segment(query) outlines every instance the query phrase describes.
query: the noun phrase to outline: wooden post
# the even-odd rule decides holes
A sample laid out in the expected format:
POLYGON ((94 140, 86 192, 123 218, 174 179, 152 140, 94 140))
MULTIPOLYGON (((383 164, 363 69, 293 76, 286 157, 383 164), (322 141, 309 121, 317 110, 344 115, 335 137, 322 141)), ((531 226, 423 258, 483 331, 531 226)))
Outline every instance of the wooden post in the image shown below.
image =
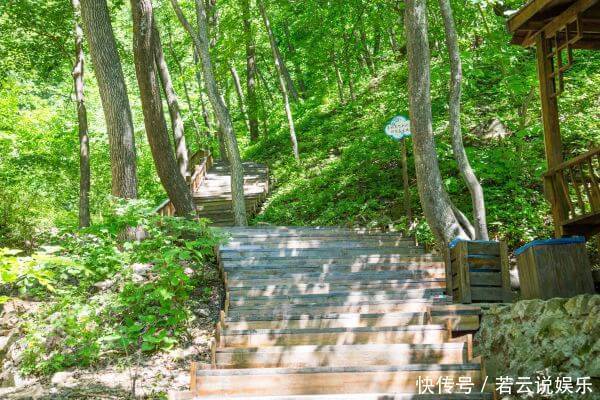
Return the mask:
MULTIPOLYGON (((409 228, 412 224, 413 219, 411 206, 409 181, 407 165, 407 156, 406 139, 400 139, 401 154, 401 158, 403 179, 404 199, 404 208, 407 217, 409 228)), ((408 234, 409 229, 406 230, 408 234)))
MULTIPOLYGON (((545 152, 549 170, 563 162, 557 99, 556 94, 555 81, 552 76, 553 70, 553 58, 548 56, 550 52, 548 41, 542 31, 536 36, 536 43, 538 74, 544 132, 545 152)), ((567 217, 566 199, 559 195, 556 189, 556 182, 551 179, 546 179, 544 183, 546 195, 548 200, 551 204, 555 228, 555 234, 558 238, 563 235, 562 223, 567 217)), ((562 179, 562 176, 557 175, 555 179, 562 179)))

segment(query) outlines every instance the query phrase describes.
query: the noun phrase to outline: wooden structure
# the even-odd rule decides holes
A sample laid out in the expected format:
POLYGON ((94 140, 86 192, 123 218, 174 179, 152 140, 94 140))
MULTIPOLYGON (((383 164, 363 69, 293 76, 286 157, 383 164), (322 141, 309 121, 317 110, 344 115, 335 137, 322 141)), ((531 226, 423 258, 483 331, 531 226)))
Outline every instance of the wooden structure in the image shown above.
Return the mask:
POLYGON ((508 254, 506 243, 491 241, 476 241, 458 240, 452 242, 450 246, 450 262, 446 272, 446 284, 448 294, 452 296, 455 303, 469 303, 508 302, 512 301, 512 295, 510 285, 508 254))
POLYGON ((584 293, 594 293, 594 285, 585 246, 585 239, 581 237, 535 241, 522 247, 515 252, 518 262, 521 294, 524 299, 532 299, 536 298, 545 299, 556 297, 569 297, 584 293))
POLYGON ((486 374, 479 358, 473 358, 473 332, 479 328, 481 308, 473 305, 451 304, 443 293, 445 282, 443 260, 398 233, 336 227, 224 227, 230 239, 217 248, 218 264, 226 292, 224 305, 211 344, 211 363, 191 365, 189 391, 170 393, 170 399, 329 399, 348 400, 428 398, 453 399, 493 399, 490 386, 484 387, 486 393, 480 393, 486 374), (425 377, 435 382, 442 378, 455 382, 469 376, 473 385, 473 394, 420 396, 417 381, 425 377))
POLYGON ((545 194, 552 208, 556 237, 571 235, 582 235, 588 238, 600 232, 600 148, 596 147, 583 154, 568 160, 564 159, 561 141, 558 105, 557 99, 564 90, 564 74, 575 62, 573 49, 600 50, 600 0, 531 0, 508 19, 508 29, 513 35, 511 43, 527 47, 536 45, 537 61, 545 140, 545 148, 548 170, 544 176, 545 194))
MULTIPOLYGON (((212 225, 223 226, 235 226, 232 204, 230 166, 222 162, 213 162, 212 155, 207 151, 200 151, 193 155, 190 164, 192 166, 188 182, 193 196, 199 218, 210 218, 212 225)), ((246 211, 249 218, 254 214, 265 199, 269 192, 269 171, 267 166, 245 161, 242 165, 244 169, 244 192, 246 211)), ((173 216, 175 212, 173 204, 168 199, 156 209, 157 214, 173 216)))

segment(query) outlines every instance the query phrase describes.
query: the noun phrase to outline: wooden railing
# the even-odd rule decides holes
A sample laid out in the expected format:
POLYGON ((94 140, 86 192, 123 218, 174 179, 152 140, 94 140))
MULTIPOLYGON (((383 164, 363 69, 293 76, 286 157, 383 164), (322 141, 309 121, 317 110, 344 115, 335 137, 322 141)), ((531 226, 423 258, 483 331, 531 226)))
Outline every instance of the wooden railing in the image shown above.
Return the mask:
MULTIPOLYGON (((206 175, 213 163, 212 155, 209 150, 200 150, 194 153, 190 159, 190 175, 188 179, 190 190, 193 193, 197 191, 203 182, 206 175)), ((175 215, 175 208, 170 199, 167 199, 156 208, 155 212, 163 216, 171 216, 175 215)))
MULTIPOLYGON (((563 227, 580 221, 584 225, 587 218, 600 215, 600 148, 595 148, 579 156, 564 162, 548 170, 544 176, 545 182, 549 193, 552 206, 558 208, 555 218, 559 215, 561 220, 554 222, 563 227)), ((585 234, 589 227, 585 227, 583 232, 564 232, 585 234)))

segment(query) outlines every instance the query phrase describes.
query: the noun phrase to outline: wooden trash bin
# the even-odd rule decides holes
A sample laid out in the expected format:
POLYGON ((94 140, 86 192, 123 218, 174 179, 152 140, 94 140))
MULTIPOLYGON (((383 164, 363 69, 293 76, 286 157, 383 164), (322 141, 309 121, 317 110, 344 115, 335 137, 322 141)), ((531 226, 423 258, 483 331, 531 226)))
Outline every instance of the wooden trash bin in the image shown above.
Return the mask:
POLYGON ((512 302, 512 296, 510 285, 509 267, 506 243, 493 241, 473 241, 457 239, 450 243, 449 256, 450 260, 447 261, 446 276, 447 291, 453 298, 453 302, 462 303, 512 302))
POLYGON ((571 237, 565 238, 533 241, 515 251, 517 259, 522 299, 547 299, 555 297, 571 297, 579 294, 594 293, 594 285, 589 261, 586 250, 584 237, 571 237))

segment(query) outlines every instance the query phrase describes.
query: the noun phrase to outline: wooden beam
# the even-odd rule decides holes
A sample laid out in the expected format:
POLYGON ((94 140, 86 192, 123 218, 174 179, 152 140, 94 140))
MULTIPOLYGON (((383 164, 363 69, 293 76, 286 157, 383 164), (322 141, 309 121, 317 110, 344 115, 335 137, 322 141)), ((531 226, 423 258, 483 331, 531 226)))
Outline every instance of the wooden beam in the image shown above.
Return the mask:
POLYGON ((568 24, 573 22, 577 17, 578 15, 596 4, 600 0, 579 0, 574 3, 567 9, 544 26, 539 32, 526 38, 522 44, 524 47, 528 47, 534 44, 537 36, 541 33, 544 33, 545 38, 551 38, 555 36, 557 32, 568 24))
MULTIPOLYGON (((548 167, 548 169, 552 169, 561 164, 563 161, 557 98, 552 95, 555 91, 555 81, 551 76, 553 69, 553 59, 547 57, 550 51, 547 39, 542 31, 536 37, 536 44, 537 64, 544 133, 545 150, 548 167)), ((555 229, 555 235, 558 237, 562 236, 562 224, 568 216, 565 200, 562 196, 558 195, 551 179, 545 179, 545 188, 546 196, 551 205, 555 229)))
POLYGON ((510 33, 514 33, 523 25, 537 13, 550 3, 553 0, 534 0, 523 7, 510 17, 507 23, 507 26, 510 33))

